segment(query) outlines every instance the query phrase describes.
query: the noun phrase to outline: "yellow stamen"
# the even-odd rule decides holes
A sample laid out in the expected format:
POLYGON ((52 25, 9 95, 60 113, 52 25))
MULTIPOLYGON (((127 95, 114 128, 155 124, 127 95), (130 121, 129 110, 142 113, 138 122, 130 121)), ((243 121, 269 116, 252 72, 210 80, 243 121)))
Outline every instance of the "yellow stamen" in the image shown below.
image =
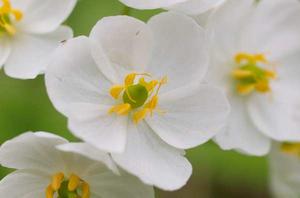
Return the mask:
POLYGON ((265 70, 265 75, 268 77, 272 79, 276 79, 277 77, 277 73, 274 71, 269 70, 265 70))
POLYGON ((49 185, 46 189, 46 198, 53 198, 54 192, 55 192, 52 187, 52 185, 49 185))
POLYGON ((235 69, 237 70, 233 70, 232 74, 235 78, 239 79, 243 79, 244 78, 253 76, 253 73, 250 71, 239 69, 235 69))
POLYGON ((255 88, 256 87, 252 84, 248 84, 250 85, 237 85, 237 89, 238 93, 243 94, 241 95, 246 95, 252 92, 255 88))
POLYGON ((164 77, 159 81, 155 79, 154 80, 146 81, 144 77, 141 77, 136 81, 137 76, 144 76, 151 77, 151 75, 147 73, 131 73, 126 75, 124 81, 124 85, 116 85, 112 86, 110 90, 110 94, 113 98, 118 99, 123 91, 124 92, 123 97, 123 103, 114 106, 109 109, 108 113, 115 113, 119 115, 126 115, 132 110, 137 110, 133 113, 132 118, 133 122, 137 124, 138 122, 142 120, 146 117, 148 113, 153 114, 153 111, 156 107, 158 103, 158 93, 162 85, 166 84, 168 80, 167 77, 164 77))
POLYGON ((10 35, 14 35, 16 32, 16 30, 12 23, 12 21, 13 17, 16 21, 19 21, 23 18, 23 14, 20 10, 14 9, 12 7, 9 0, 2 0, 2 5, 0 8, 0 27, 3 34, 3 31, 9 34, 10 35))
POLYGON ((283 143, 281 146, 281 150, 286 153, 293 155, 300 156, 300 143, 283 143))
POLYGON ((63 173, 58 173, 52 176, 51 184, 46 187, 45 194, 46 198, 63 197, 67 196, 79 198, 90 198, 90 189, 89 184, 76 175, 75 174, 71 174, 69 178, 65 177, 63 173))
POLYGON ((12 12, 15 17, 16 20, 19 21, 23 18, 23 13, 19 10, 13 9, 12 12))
POLYGON ((12 25, 8 24, 3 24, 3 27, 7 32, 8 33, 11 35, 15 35, 16 31, 16 30, 12 25))
POLYGON ((90 189, 89 185, 85 182, 83 182, 82 187, 82 198, 89 198, 90 196, 90 189))
POLYGON ((145 78, 140 78, 139 81, 139 83, 145 87, 147 87, 145 88, 149 91, 147 92, 150 92, 157 86, 158 82, 157 80, 153 80, 149 82, 147 82, 146 83, 145 78))
POLYGON ((78 187, 80 183, 80 179, 77 175, 73 174, 72 174, 69 179, 68 188, 69 191, 73 191, 78 188, 78 187))
POLYGON ((248 62, 252 64, 256 64, 258 62, 264 63, 268 63, 267 59, 265 58, 264 54, 254 54, 254 55, 246 53, 238 53, 235 57, 235 61, 240 64, 241 63, 244 61, 248 62))
POLYGON ((129 112, 131 108, 130 104, 126 103, 124 104, 120 104, 112 107, 109 111, 109 113, 113 113, 113 112, 118 114, 119 115, 125 115, 129 113, 127 112, 129 112))
POLYGON ((272 70, 268 70, 261 67, 262 64, 270 64, 264 55, 265 54, 255 54, 239 53, 235 56, 235 60, 239 67, 232 71, 232 75, 237 83, 236 87, 239 94, 243 95, 247 95, 256 90, 261 93, 266 93, 271 91, 270 80, 275 79, 277 76, 276 72, 272 70))
POLYGON ((255 84, 255 88, 258 92, 265 93, 270 91, 271 89, 269 85, 268 81, 261 81, 255 84))
POLYGON ((136 124, 145 118, 147 114, 149 111, 149 109, 148 108, 144 108, 134 113, 133 118, 134 123, 136 124))
POLYGON ((124 89, 124 86, 122 85, 116 85, 112 86, 110 90, 110 94, 114 99, 118 99, 121 93, 124 89))
POLYGON ((56 191, 60 188, 62 181, 63 183, 64 178, 64 174, 62 173, 58 173, 56 174, 52 177, 52 181, 51 185, 53 190, 56 191))

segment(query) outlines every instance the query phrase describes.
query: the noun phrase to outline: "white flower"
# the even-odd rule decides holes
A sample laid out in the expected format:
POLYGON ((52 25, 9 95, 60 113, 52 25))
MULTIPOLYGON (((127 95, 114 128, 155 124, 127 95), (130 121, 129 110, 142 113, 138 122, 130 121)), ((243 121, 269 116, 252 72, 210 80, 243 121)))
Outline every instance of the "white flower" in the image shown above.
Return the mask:
POLYGON ((300 194, 300 188, 299 190, 300 180, 300 143, 285 143, 280 146, 278 144, 274 145, 270 155, 270 169, 271 187, 272 193, 274 198, 281 198, 285 197, 290 198, 299 198, 300 194))
POLYGON ((143 184, 136 178, 125 173, 118 175, 112 172, 118 171, 111 159, 109 155, 99 151, 92 151, 97 157, 97 161, 92 160, 76 153, 63 151, 56 149, 62 144, 67 144, 67 140, 53 134, 42 132, 35 133, 27 132, 3 144, 0 149, 0 163, 4 166, 15 169, 16 171, 6 176, 0 183, 0 197, 19 198, 54 198, 58 197, 75 198, 75 197, 88 198, 154 198, 153 188, 143 184))
POLYGON ((211 38, 211 66, 206 78, 209 83, 222 88, 227 95, 232 106, 229 122, 223 133, 219 133, 216 137, 217 143, 224 149, 236 149, 248 154, 261 155, 269 152, 271 139, 289 141, 295 141, 300 140, 300 116, 299 112, 300 98, 300 72, 299 68, 300 58, 300 3, 296 0, 265 0, 255 3, 251 0, 229 0, 214 13, 208 25, 211 38))
POLYGON ((132 7, 138 9, 151 9, 164 8, 170 10, 178 11, 191 15, 197 15, 205 12, 211 9, 216 7, 224 2, 226 0, 119 0, 123 3, 130 7, 132 7))
POLYGON ((58 50, 53 61, 46 74, 46 84, 49 95, 56 108, 68 117, 70 130, 78 137, 100 149, 111 152, 115 161, 126 170, 138 176, 145 182, 167 190, 174 190, 185 184, 191 173, 191 164, 183 157, 184 153, 183 149, 194 147, 208 141, 223 126, 229 110, 229 106, 224 95, 216 88, 200 83, 205 74, 207 57, 204 41, 204 30, 190 18, 183 15, 172 13, 164 13, 154 17, 146 24, 133 18, 125 16, 108 17, 99 21, 92 31, 90 38, 80 37, 69 41, 58 50))
POLYGON ((76 3, 76 0, 32 0, 28 1, 22 0, 0 0, 0 69, 4 64, 4 69, 6 74, 14 78, 27 79, 35 78, 38 74, 43 73, 46 68, 48 59, 50 56, 53 50, 57 48, 61 41, 72 37, 72 31, 70 28, 60 25, 69 15, 73 9, 76 3))

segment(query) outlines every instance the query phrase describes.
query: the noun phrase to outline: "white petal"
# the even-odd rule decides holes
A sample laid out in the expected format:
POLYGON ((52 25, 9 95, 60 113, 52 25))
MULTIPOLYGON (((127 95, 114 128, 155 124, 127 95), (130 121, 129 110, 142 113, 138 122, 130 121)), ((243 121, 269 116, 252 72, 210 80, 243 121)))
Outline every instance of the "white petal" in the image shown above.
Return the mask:
POLYGON ((42 173, 38 172, 28 171, 16 171, 8 175, 0 181, 0 197, 19 198, 40 198, 45 197, 45 191, 51 180, 50 176, 48 177, 42 173))
POLYGON ((300 183, 300 176, 299 172, 300 168, 300 161, 298 157, 298 156, 285 153, 284 153, 280 150, 279 145, 275 145, 272 150, 271 154, 270 155, 270 166, 271 186, 272 192, 274 196, 274 197, 279 198, 285 197, 292 198, 298 198, 300 193, 299 187, 300 183))
MULTIPOLYGON (((117 71, 122 69, 126 69, 132 72, 134 70, 140 71, 143 70, 148 61, 151 50, 152 35, 148 26, 143 22, 136 19, 132 17, 124 16, 116 16, 112 17, 107 17, 102 19, 96 24, 91 33, 90 38, 97 42, 101 47, 102 45, 104 51, 108 56, 117 71)), ((103 64, 102 62, 98 62, 98 64, 103 64)), ((122 80, 124 78, 122 75, 122 80)))
POLYGON ((31 169, 43 171, 52 174, 62 170, 64 167, 64 162, 60 152, 55 149, 56 145, 67 143, 65 139, 55 135, 46 135, 43 133, 33 133, 29 132, 21 135, 13 139, 6 142, 1 146, 0 151, 0 163, 4 166, 11 168, 18 169, 31 169))
MULTIPOLYGON (((90 46, 88 38, 84 37, 79 37, 68 41, 57 50, 50 65, 46 73, 46 85, 49 96, 55 107, 64 114, 67 115, 69 110, 77 111, 73 103, 79 103, 96 104, 100 106, 113 102, 112 98, 109 95, 109 88, 111 84, 100 71, 93 59, 90 52, 90 46)), ((78 109, 78 116, 82 109, 78 109)))
POLYGON ((132 7, 138 9, 154 9, 166 7, 179 3, 184 2, 189 0, 186 0, 151 0, 119 0, 123 3, 130 7, 132 7))
POLYGON ((26 3, 20 0, 12 0, 12 4, 14 8, 18 9, 23 12, 23 18, 18 24, 19 28, 29 33, 49 33, 53 31, 59 27, 67 18, 70 15, 76 4, 77 0, 45 0, 41 2, 40 0, 27 0, 26 3))
MULTIPOLYGON (((128 120, 128 116, 121 116, 113 114, 108 114, 109 107, 103 109, 97 114, 93 117, 92 116, 85 119, 81 119, 79 120, 71 118, 69 120, 69 127, 73 134, 87 142, 93 145, 99 149, 104 150, 108 152, 123 152, 125 148, 128 120)), ((76 109, 78 114, 82 113, 82 111, 78 111, 78 106, 76 109)), ((86 113, 86 117, 89 116, 90 112, 86 113)), ((80 108, 83 109, 83 107, 87 107, 87 104, 80 108)), ((98 107, 94 105, 94 110, 98 107)))
POLYGON ((5 70, 6 74, 14 78, 27 79, 35 78, 39 74, 43 73, 49 63, 49 59, 56 48, 60 45, 61 41, 68 39, 72 37, 72 31, 69 27, 62 26, 54 32, 47 34, 41 35, 19 34, 13 39, 12 44, 12 51, 6 62, 5 66, 5 70))
POLYGON ((211 9, 216 7, 225 1, 226 0, 189 0, 187 1, 182 3, 176 4, 175 5, 168 8, 168 9, 173 10, 179 11, 188 14, 193 15, 197 15, 205 12, 211 9))
POLYGON ((211 86, 203 85, 193 89, 176 90, 160 97, 159 104, 159 109, 167 112, 163 114, 155 113, 152 117, 148 117, 147 121, 153 130, 165 141, 172 146, 183 149, 194 147, 204 143, 213 137, 225 125, 229 112, 230 106, 224 94, 218 89, 211 86))
POLYGON ((247 17, 251 19, 245 30, 245 34, 243 35, 242 42, 247 44, 249 46, 253 46, 253 49, 260 50, 260 53, 266 53, 271 61, 278 62, 282 58, 292 53, 292 54, 297 52, 300 53, 300 21, 296 19, 300 18, 300 3, 296 0, 288 0, 284 1, 278 0, 265 0, 258 4, 256 9, 252 16, 247 17), (279 13, 280 11, 280 15, 274 15, 274 13, 279 13), (264 25, 267 23, 269 25, 264 25))
POLYGON ((279 141, 300 141, 300 92, 298 91, 298 87, 294 86, 292 87, 284 85, 278 82, 272 84, 272 91, 270 95, 256 94, 252 96, 249 102, 248 107, 249 113, 255 125, 267 136, 275 139, 279 141))
POLYGON ((6 39, 3 39, 3 37, 0 41, 1 48, 0 51, 0 68, 2 68, 2 66, 6 63, 7 59, 9 56, 11 52, 11 46, 10 42, 6 39))
POLYGON ((185 185, 191 174, 192 170, 191 165, 186 158, 182 155, 182 151, 176 149, 168 145, 159 139, 144 121, 135 126, 132 123, 128 131, 127 146, 125 152, 121 154, 111 154, 116 163, 130 173, 139 177, 144 183, 155 186, 164 190, 175 190, 180 188, 185 185))
POLYGON ((66 144, 58 145, 56 148, 63 151, 78 154, 100 162, 103 163, 111 170, 116 174, 119 174, 119 171, 117 167, 113 161, 112 160, 109 154, 104 152, 93 146, 89 144, 85 143, 68 143, 66 144))
POLYGON ((164 92, 177 88, 201 81, 207 70, 207 52, 204 39, 205 35, 204 31, 192 18, 172 12, 168 12, 157 15, 150 19, 149 24, 154 33, 154 45, 151 62, 147 69, 151 73, 155 76, 161 77, 166 76, 168 77, 168 84, 162 87, 162 92, 164 92))
POLYGON ((220 146, 223 149, 227 150, 231 149, 235 149, 244 153, 251 155, 264 155, 268 153, 270 149, 270 140, 259 131, 253 124, 251 119, 248 114, 245 103, 244 98, 239 96, 232 97, 228 97, 231 104, 231 112, 227 126, 224 128, 224 132, 220 133, 216 135, 216 141, 220 146))
POLYGON ((120 176, 107 172, 108 173, 102 174, 96 174, 88 178, 87 179, 87 180, 90 184, 92 197, 110 198, 121 198, 119 197, 126 198, 154 198, 154 191, 153 187, 148 186, 142 183, 141 181, 134 177, 128 174, 124 173, 120 176))

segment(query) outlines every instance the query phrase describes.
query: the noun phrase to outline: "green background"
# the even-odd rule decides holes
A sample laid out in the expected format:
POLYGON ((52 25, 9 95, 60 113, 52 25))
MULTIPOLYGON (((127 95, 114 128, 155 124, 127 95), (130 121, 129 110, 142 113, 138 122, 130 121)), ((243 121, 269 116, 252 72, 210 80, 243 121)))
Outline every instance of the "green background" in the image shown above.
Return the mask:
MULTIPOLYGON (((194 172, 192 177, 187 185, 181 190, 174 192, 164 192, 157 190, 157 197, 162 198, 236 198, 234 197, 264 198, 269 197, 268 188, 268 167, 266 158, 260 158, 243 156, 234 152, 222 151, 213 143, 209 143, 187 152, 188 157, 193 164, 194 172)), ((34 80, 19 80, 8 78, 1 70, 0 75, 0 139, 1 143, 25 131, 49 131, 64 136, 71 140, 76 140, 69 132, 66 126, 66 119, 55 110, 52 105, 47 96, 42 75, 34 80)), ((81 0, 67 22, 74 30, 75 35, 88 35, 91 29, 100 18, 107 16, 118 15, 126 12, 126 8, 116 0, 81 0)), ((140 19, 145 21, 153 15, 160 12, 160 10, 152 11, 146 11, 130 10, 129 14, 140 19)), ((0 171, 0 177, 5 176, 9 170, 1 166, 0 171)))

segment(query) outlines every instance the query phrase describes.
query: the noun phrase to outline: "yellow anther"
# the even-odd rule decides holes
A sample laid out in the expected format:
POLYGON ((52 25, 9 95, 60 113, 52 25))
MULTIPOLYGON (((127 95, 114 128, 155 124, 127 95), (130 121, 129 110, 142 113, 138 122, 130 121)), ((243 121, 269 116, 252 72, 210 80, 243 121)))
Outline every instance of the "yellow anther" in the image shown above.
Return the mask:
POLYGON ((265 75, 268 77, 272 79, 276 79, 277 77, 277 73, 274 71, 269 70, 265 70, 265 75))
POLYGON ((62 173, 58 173, 54 175, 53 174, 51 186, 54 191, 56 191, 60 188, 62 181, 63 183, 64 178, 64 174, 62 173))
POLYGON ((271 91, 271 89, 269 85, 268 81, 261 81, 255 84, 255 89, 260 92, 263 93, 265 93, 271 91))
POLYGON ((136 124, 145 118, 147 114, 149 111, 149 109, 148 108, 144 108, 134 113, 133 118, 134 123, 136 124))
POLYGON ((52 189, 52 185, 49 185, 46 189, 46 198, 53 198, 54 192, 53 187, 52 189))
POLYGON ((151 109, 151 110, 155 109, 158 103, 158 96, 156 95, 154 95, 150 101, 145 105, 145 107, 151 109))
POLYGON ((283 143, 281 146, 281 150, 286 153, 293 155, 300 156, 300 143, 283 143))
POLYGON ((275 71, 269 70, 262 68, 262 64, 269 64, 269 63, 264 54, 254 54, 240 53, 235 56, 235 60, 239 67, 237 69, 233 70, 232 75, 236 80, 237 84, 237 92, 243 95, 246 95, 250 93, 255 90, 261 93, 266 93, 271 91, 270 82, 271 79, 276 79, 277 75, 275 71))
POLYGON ((73 174, 69 177, 68 189, 69 191, 73 191, 77 189, 80 183, 80 179, 77 175, 73 174))
POLYGON ((19 10, 13 9, 12 12, 15 17, 16 20, 19 21, 23 18, 23 13, 19 10))
POLYGON ((232 74, 235 78, 239 79, 243 79, 244 78, 253 76, 253 72, 245 70, 239 69, 235 69, 237 70, 233 70, 232 74))
POLYGON ((145 79, 146 78, 140 78, 139 81, 139 83, 145 87, 147 87, 145 88, 149 91, 147 92, 150 92, 157 86, 158 82, 157 80, 151 80, 150 82, 146 82, 145 79))
POLYGON ((116 85, 112 86, 110 90, 110 94, 114 99, 118 99, 121 93, 124 89, 124 86, 122 85, 116 85))
POLYGON ((13 25, 12 21, 13 17, 16 21, 20 21, 22 19, 23 15, 23 14, 20 10, 14 9, 12 7, 9 0, 2 0, 2 5, 0 8, 0 21, 1 33, 3 33, 4 32, 9 34, 10 35, 14 35, 16 32, 16 30, 14 26, 13 25))
POLYGON ((135 78, 137 74, 135 73, 130 73, 132 74, 128 74, 125 78, 125 82, 124 82, 126 87, 132 85, 134 82, 135 78))
POLYGON ((247 63, 255 64, 259 62, 264 63, 268 63, 267 59, 265 58, 264 54, 254 54, 254 55, 246 53, 240 53, 235 56, 235 61, 240 64, 241 63, 244 61, 249 62, 247 63))
POLYGON ((129 113, 127 112, 129 112, 131 108, 130 104, 126 103, 125 104, 121 104, 114 106, 111 108, 110 107, 109 113, 113 113, 113 112, 118 114, 119 115, 125 115, 129 113))
POLYGON ((90 198, 90 187, 88 183, 84 182, 83 181, 82 188, 82 198, 90 198))
POLYGON ((246 95, 250 93, 255 89, 255 85, 251 84, 247 85, 239 85, 241 84, 237 85, 237 90, 239 94, 246 95))
POLYGON ((6 24, 3 25, 3 27, 6 31, 8 33, 11 35, 15 35, 16 31, 16 29, 11 25, 6 23, 6 24))

